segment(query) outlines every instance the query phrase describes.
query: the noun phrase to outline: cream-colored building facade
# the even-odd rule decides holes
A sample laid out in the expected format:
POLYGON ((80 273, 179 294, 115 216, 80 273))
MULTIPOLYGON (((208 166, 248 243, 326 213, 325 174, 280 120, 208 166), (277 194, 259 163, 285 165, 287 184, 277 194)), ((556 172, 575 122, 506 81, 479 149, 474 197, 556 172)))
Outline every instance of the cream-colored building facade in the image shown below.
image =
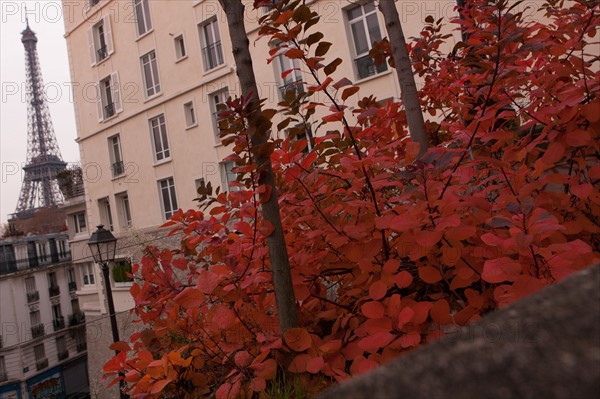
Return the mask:
MULTIPOLYGON (((187 209, 196 207, 196 189, 202 180, 224 188, 234 175, 231 171, 232 164, 223 162, 230 150, 220 144, 217 135, 216 105, 239 92, 226 18, 217 0, 62 0, 73 90, 85 194, 67 207, 73 260, 89 279, 77 293, 88 321, 106 315, 101 276, 90 260, 86 244, 96 225, 103 224, 119 239, 118 258, 138 260, 145 243, 159 244, 168 231, 158 229, 178 208, 187 209), (95 276, 94 284, 90 284, 89 273, 95 276)), ((333 77, 346 77, 361 86, 360 95, 374 94, 380 100, 400 97, 400 89, 394 71, 385 66, 376 68, 367 55, 372 43, 386 36, 383 18, 371 1, 318 0, 306 2, 322 16, 317 27, 333 45, 327 56, 332 59, 339 57, 344 61, 333 77)), ((269 45, 265 39, 257 41, 259 17, 266 11, 252 9, 252 1, 247 0, 246 23, 260 95, 275 107, 287 87, 297 81, 315 82, 307 75, 297 71, 282 79, 281 72, 296 65, 283 57, 267 64, 269 45)), ((450 18, 454 15, 454 1, 397 2, 406 37, 417 36, 427 16, 450 18)), ((105 346, 89 345, 90 379, 92 382, 110 353, 105 346)), ((126 284, 112 282, 117 312, 122 312, 134 306, 126 284)), ((108 344, 111 330, 105 325, 101 335, 108 344)), ((117 394, 113 391, 103 391, 102 399, 117 394)), ((286 132, 273 132, 273 136, 284 137, 286 132)))

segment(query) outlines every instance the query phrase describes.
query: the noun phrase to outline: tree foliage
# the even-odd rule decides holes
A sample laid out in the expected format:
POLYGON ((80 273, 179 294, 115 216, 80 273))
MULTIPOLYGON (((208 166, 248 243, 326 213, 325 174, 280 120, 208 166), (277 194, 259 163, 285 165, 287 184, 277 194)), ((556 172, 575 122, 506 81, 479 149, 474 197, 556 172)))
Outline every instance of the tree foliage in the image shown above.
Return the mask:
POLYGON ((270 189, 256 180, 249 135, 254 127, 247 122, 255 104, 245 98, 229 101, 222 113, 223 142, 234 149, 230 158, 242 176, 228 191, 213 195, 211 187, 201 188, 202 210, 179 211, 167 225, 183 235, 180 249, 147 248, 147 254, 133 272, 142 277, 131 289, 144 330, 113 346, 119 353, 104 366, 108 377, 123 371, 134 398, 250 397, 264 391, 281 371, 299 374, 307 390, 364 372, 421 344, 426 343, 588 265, 599 258, 598 132, 600 128, 600 82, 597 31, 600 16, 597 3, 549 1, 534 11, 519 3, 475 1, 454 21, 467 39, 449 47, 449 28, 429 18, 420 35, 409 46, 415 72, 425 83, 419 92, 432 145, 424 156, 416 161, 419 147, 407 137, 406 117, 399 102, 380 103, 373 95, 361 96, 356 107, 346 106, 363 94, 349 79, 335 73, 342 60, 326 58, 330 45, 319 30, 319 15, 299 1, 281 1, 262 19, 260 37, 280 45, 269 53, 269 62, 282 53, 301 62, 308 78, 303 91, 289 91, 277 109, 262 109, 263 121, 283 115, 275 130, 319 131, 315 139, 273 140, 259 150, 269 151, 281 196, 279 200, 297 303, 299 327, 280 333, 266 240, 274 229, 261 215, 260 205, 269 199, 270 189), (532 10, 545 18, 531 19, 532 10))

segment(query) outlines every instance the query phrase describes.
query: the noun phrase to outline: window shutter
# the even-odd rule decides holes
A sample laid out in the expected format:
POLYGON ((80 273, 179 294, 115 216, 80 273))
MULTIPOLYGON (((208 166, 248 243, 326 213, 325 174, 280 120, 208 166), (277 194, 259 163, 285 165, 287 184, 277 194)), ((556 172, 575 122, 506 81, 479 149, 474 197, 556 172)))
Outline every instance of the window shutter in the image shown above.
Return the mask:
POLYGON ((98 122, 102 122, 104 118, 103 108, 103 104, 101 92, 101 87, 100 83, 97 83, 96 86, 97 99, 96 100, 98 116, 98 122))
POLYGON ((107 50, 107 54, 110 55, 114 52, 114 46, 113 42, 111 26, 110 21, 110 15, 107 15, 103 17, 103 24, 105 31, 105 37, 107 50))
POLYGON ((118 113, 123 111, 122 103, 120 93, 120 85, 118 76, 118 72, 116 72, 111 74, 111 88, 112 96, 115 108, 115 112, 118 113))
POLYGON ((90 61, 92 66, 96 64, 96 53, 95 49, 94 40, 93 27, 87 30, 88 41, 88 45, 90 57, 90 61))

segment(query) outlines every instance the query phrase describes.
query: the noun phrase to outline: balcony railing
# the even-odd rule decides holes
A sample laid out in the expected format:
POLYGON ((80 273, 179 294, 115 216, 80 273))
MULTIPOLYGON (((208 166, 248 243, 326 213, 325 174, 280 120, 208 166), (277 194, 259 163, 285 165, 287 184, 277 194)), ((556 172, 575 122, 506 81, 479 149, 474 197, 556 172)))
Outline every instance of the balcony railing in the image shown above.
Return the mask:
POLYGON ((98 62, 104 60, 108 55, 106 46, 101 46, 97 51, 97 60, 98 62))
POLYGON ((27 293, 27 299, 28 303, 39 301, 39 291, 33 291, 27 293))
POLYGON ((83 181, 83 175, 81 167, 74 165, 62 171, 57 174, 57 178, 60 189, 65 199, 69 199, 74 198, 80 196, 84 194, 83 181))
POLYGON ((8 377, 6 372, 0 372, 0 382, 4 382, 8 380, 8 377))
POLYGON ((281 100, 285 100, 287 93, 291 91, 292 92, 294 93, 294 97, 297 97, 299 93, 304 93, 304 87, 301 79, 296 81, 292 82, 279 87, 280 94, 281 98, 281 100))
POLYGON ((115 115, 115 110, 114 103, 110 103, 104 106, 104 115, 106 119, 115 115))
POLYGON ((48 367, 48 359, 46 358, 39 360, 36 362, 37 370, 39 371, 48 367))
POLYGON ((87 343, 84 341, 82 342, 77 343, 76 350, 77 348, 77 352, 81 352, 86 350, 87 348, 87 343))
POLYGON ((206 70, 212 69, 224 63, 223 55, 222 50, 222 46, 220 40, 203 48, 203 52, 204 62, 206 70))
POLYGON ((113 163, 111 167, 112 171, 113 178, 124 174, 125 173, 125 169, 124 164, 122 161, 118 161, 118 162, 113 163))
POLYGON ((32 336, 33 338, 37 338, 42 336, 45 335, 45 327, 43 324, 40 324, 36 325, 31 328, 32 336))
POLYGON ((51 285, 49 288, 49 295, 50 297, 54 297, 60 295, 60 287, 57 285, 51 285))
POLYGON ((69 357, 69 351, 67 350, 63 350, 65 351, 59 351, 58 354, 58 358, 59 360, 63 360, 69 357))
POLYGON ((72 281, 70 282, 68 282, 68 288, 70 292, 75 291, 77 290, 77 286, 76 282, 72 281))
POLYGON ((387 65, 385 62, 377 66, 376 66, 372 57, 368 55, 366 55, 355 59, 355 62, 357 69, 359 79, 363 79, 386 71, 387 69, 387 65))
POLYGON ((81 324, 85 322, 85 314, 82 312, 77 312, 70 315, 69 316, 69 327, 72 327, 81 324))
POLYGON ((54 331, 57 331, 65 328, 65 320, 63 316, 61 316, 53 320, 53 323, 54 331))

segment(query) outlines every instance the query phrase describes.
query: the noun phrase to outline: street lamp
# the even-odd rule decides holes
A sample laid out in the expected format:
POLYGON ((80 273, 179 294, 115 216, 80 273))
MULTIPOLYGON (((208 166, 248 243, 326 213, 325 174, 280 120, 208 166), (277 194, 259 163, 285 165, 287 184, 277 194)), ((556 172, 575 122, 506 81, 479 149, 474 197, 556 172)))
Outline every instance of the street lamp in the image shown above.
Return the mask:
MULTIPOLYGON (((109 263, 113 262, 115 258, 117 240, 110 231, 106 230, 103 225, 98 225, 96 230, 91 236, 88 242, 88 245, 92 253, 93 258, 96 263, 100 264, 103 276, 106 295, 111 326, 113 338, 113 342, 118 342, 120 341, 112 294, 112 290, 109 278, 109 263)), ((124 393, 125 383, 123 379, 124 375, 119 373, 121 379, 119 383, 120 399, 126 399, 129 397, 124 393)), ((118 355, 118 350, 114 352, 118 355)))

